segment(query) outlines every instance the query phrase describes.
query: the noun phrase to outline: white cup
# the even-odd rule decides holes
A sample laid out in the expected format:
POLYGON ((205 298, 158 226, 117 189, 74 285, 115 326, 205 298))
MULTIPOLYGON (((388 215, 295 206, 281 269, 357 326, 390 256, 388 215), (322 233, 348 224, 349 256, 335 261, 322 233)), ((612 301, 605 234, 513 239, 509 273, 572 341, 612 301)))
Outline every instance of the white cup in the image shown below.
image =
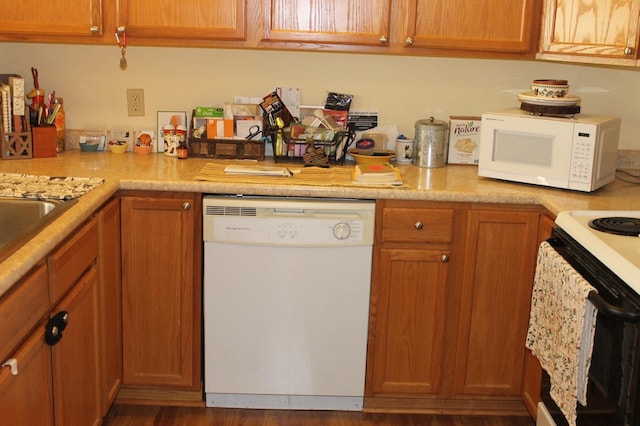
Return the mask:
POLYGON ((413 156, 414 148, 414 139, 396 139, 396 163, 401 164, 411 164, 413 156))

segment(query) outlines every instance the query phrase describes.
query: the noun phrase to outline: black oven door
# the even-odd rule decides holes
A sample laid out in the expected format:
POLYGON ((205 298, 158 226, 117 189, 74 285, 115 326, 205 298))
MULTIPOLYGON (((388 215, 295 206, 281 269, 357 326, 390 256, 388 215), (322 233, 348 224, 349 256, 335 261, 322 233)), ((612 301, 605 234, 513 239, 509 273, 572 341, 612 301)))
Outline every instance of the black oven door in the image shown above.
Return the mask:
MULTIPOLYGON (((577 426, 620 426, 627 425, 640 426, 640 393, 638 387, 640 364, 640 296, 631 289, 605 266, 564 232, 556 227, 549 242, 598 292, 590 294, 589 298, 598 310, 587 392, 587 406, 577 405, 577 426)), ((549 394, 549 377, 543 370, 543 376, 541 397, 557 425, 569 425, 549 394)))

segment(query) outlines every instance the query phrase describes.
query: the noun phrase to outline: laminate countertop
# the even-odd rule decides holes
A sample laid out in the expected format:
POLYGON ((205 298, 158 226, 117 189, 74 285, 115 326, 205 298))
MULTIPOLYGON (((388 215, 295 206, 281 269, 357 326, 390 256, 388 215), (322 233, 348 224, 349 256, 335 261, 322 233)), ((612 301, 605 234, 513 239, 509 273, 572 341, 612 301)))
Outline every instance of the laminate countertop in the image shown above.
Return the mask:
MULTIPOLYGON (((77 150, 69 150, 51 158, 0 161, 0 173, 20 173, 44 176, 93 177, 105 178, 103 184, 78 198, 78 202, 57 218, 47 227, 0 264, 0 296, 52 250, 82 222, 92 214, 119 189, 134 190, 284 196, 447 201, 481 203, 496 203, 541 205, 554 214, 566 210, 640 210, 640 186, 619 179, 592 193, 553 189, 478 177, 476 167, 471 165, 450 165, 440 168, 421 168, 411 165, 398 165, 404 181, 403 187, 367 187, 351 185, 348 181, 341 185, 329 185, 322 182, 298 186, 283 178, 282 184, 274 183, 272 177, 267 185, 258 180, 248 183, 244 177, 227 177, 222 181, 204 181, 194 179, 207 164, 286 165, 293 169, 302 168, 301 164, 276 164, 272 161, 256 162, 197 158, 179 159, 161 154, 140 155, 132 153, 116 154, 109 152, 88 153, 77 150)), ((331 167, 352 169, 354 164, 331 167)))

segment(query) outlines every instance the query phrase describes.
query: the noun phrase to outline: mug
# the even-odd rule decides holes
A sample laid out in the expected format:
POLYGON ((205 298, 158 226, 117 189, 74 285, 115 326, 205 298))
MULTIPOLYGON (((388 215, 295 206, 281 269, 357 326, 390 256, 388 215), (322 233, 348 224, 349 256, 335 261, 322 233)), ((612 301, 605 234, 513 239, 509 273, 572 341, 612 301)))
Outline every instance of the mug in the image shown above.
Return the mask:
POLYGON ((401 139, 396 139, 396 163, 401 164, 411 164, 412 162, 414 146, 414 139, 409 139, 403 138, 401 139))

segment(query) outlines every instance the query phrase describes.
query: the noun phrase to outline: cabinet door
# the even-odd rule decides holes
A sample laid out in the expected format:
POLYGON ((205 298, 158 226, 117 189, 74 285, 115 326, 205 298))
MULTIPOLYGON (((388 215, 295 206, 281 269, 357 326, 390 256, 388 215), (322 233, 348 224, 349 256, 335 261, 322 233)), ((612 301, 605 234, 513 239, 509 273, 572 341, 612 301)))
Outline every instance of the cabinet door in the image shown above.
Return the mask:
POLYGON ((7 35, 13 35, 28 36, 30 40, 49 35, 58 36, 91 37, 101 35, 103 31, 102 0, 68 0, 56 2, 52 1, 48 2, 33 0, 24 0, 17 2, 13 0, 0 0, 0 34, 7 35))
POLYGON ((200 255, 196 248, 201 246, 201 241, 195 241, 199 222, 199 203, 195 196, 176 194, 176 197, 133 197, 125 196, 121 199, 123 292, 123 381, 125 385, 141 386, 148 385, 184 389, 200 390, 201 331, 201 284, 199 278, 200 255))
POLYGON ((369 349, 366 396, 425 395, 436 394, 440 390, 444 344, 445 303, 448 269, 445 256, 449 256, 448 250, 429 250, 398 248, 381 248, 376 256, 372 298, 371 331, 374 344, 369 349))
POLYGON ((455 392, 460 395, 520 396, 527 327, 537 248, 539 214, 534 212, 507 210, 469 210, 467 226, 468 230, 460 312, 458 351, 456 362, 455 392))
POLYGON ((538 7, 537 0, 488 0, 481 2, 474 0, 409 0, 406 46, 447 49, 504 52, 528 52, 535 48, 535 34, 538 7))
POLYGON ((573 0, 546 0, 544 9, 542 38, 539 58, 565 60, 581 62, 608 63, 634 65, 637 57, 638 29, 640 14, 640 1, 636 0, 605 2, 573 0))
POLYGON ((318 43, 381 46, 387 46, 389 36, 391 5, 391 0, 263 0, 264 30, 263 41, 269 41, 307 43, 318 43))
POLYGON ((244 40, 246 36, 246 0, 189 0, 168 2, 156 0, 118 0, 117 25, 125 27, 128 39, 135 45, 137 37, 169 40, 174 39, 217 40, 244 40))
POLYGON ((54 392, 54 411, 57 425, 100 425, 102 420, 99 393, 100 350, 99 341, 99 292, 97 267, 92 266, 76 285, 54 310, 52 316, 63 311, 68 312, 68 322, 60 340, 52 348, 54 392))
POLYGON ((53 418, 51 370, 51 355, 50 348, 45 342, 43 324, 12 356, 11 361, 16 363, 17 374, 13 376, 10 366, 3 366, 0 370, 0 419, 0 426, 31 425, 49 426, 54 424, 53 418))
POLYGON ((102 416, 106 415, 114 400, 120 388, 122 380, 122 322, 121 303, 122 299, 121 288, 120 211, 119 199, 114 199, 97 214, 98 225, 99 252, 98 257, 100 309, 100 325, 101 381, 101 400, 102 416))

